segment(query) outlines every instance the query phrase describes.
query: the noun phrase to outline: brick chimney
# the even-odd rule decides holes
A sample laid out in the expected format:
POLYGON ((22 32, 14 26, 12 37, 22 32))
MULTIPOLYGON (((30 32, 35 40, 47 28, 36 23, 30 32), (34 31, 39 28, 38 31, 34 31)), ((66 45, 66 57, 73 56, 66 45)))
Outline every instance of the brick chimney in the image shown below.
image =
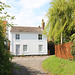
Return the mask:
POLYGON ((44 20, 42 18, 42 28, 44 31, 45 24, 44 20))

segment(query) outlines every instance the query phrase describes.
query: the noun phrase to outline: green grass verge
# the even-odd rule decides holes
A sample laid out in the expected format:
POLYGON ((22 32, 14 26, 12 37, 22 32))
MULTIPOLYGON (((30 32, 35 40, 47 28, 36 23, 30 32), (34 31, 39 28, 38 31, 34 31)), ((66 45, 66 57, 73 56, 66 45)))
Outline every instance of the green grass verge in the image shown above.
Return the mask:
POLYGON ((52 75, 75 75, 75 61, 71 61, 63 59, 58 58, 55 56, 50 56, 50 57, 42 62, 42 65, 43 69, 49 71, 47 72, 51 72, 52 75))

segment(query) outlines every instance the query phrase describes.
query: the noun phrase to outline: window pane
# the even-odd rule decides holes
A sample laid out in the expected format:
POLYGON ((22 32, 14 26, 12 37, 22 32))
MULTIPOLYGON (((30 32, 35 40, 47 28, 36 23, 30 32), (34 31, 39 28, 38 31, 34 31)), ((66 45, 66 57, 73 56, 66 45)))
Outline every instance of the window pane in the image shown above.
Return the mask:
POLYGON ((16 39, 20 39, 20 34, 16 34, 16 39))
POLYGON ((38 39, 41 40, 42 40, 42 34, 38 34, 38 39))
POLYGON ((27 45, 23 45, 23 51, 27 51, 27 45))
POLYGON ((39 46, 39 51, 42 51, 42 47, 44 46, 40 45, 39 46))

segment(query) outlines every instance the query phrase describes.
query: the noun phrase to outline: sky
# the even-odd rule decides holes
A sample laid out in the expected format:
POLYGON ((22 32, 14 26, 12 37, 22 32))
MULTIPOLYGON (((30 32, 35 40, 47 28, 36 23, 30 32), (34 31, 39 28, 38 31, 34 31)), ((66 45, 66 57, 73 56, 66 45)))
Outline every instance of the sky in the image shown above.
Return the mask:
POLYGON ((7 11, 9 15, 14 16, 15 16, 16 19, 13 21, 15 25, 16 23, 17 25, 18 26, 26 26, 30 27, 28 26, 34 27, 41 26, 42 19, 44 19, 45 22, 47 22, 47 18, 46 15, 50 6, 50 2, 53 0, 0 0, 1 1, 5 3, 6 4, 11 6, 12 7, 5 10, 7 11))

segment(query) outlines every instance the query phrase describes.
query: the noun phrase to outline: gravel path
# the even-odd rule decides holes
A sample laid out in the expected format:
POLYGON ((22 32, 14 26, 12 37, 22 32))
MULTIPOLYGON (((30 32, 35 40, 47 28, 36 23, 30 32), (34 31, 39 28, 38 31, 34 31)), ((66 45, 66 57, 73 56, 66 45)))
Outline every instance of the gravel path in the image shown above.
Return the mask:
POLYGON ((49 57, 50 56, 28 56, 24 57, 16 57, 11 61, 15 63, 16 68, 14 69, 13 70, 12 75, 48 75, 48 73, 43 71, 42 66, 41 68, 42 64, 42 60, 43 61, 49 57))

